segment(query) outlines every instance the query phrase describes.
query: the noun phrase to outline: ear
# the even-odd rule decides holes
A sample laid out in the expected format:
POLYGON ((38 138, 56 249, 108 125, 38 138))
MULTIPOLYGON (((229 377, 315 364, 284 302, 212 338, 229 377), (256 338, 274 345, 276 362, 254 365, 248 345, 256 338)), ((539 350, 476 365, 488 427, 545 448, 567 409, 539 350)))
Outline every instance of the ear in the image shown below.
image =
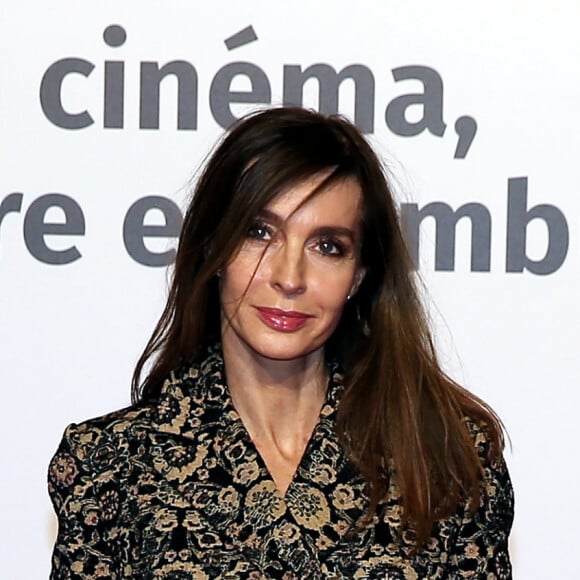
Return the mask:
POLYGON ((366 274, 366 269, 360 266, 355 273, 353 284, 349 293, 349 296, 354 296, 358 290, 366 274))

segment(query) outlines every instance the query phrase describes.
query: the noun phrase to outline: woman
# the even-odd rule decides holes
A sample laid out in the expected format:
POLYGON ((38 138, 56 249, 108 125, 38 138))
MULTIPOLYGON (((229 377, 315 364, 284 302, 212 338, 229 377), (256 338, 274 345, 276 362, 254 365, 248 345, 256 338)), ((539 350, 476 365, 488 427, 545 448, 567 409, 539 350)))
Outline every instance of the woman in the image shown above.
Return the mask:
POLYGON ((59 519, 59 533, 54 552, 52 578, 511 578, 507 542, 513 515, 513 491, 502 457, 502 426, 491 408, 448 378, 439 366, 415 283, 414 268, 407 254, 393 198, 378 159, 361 134, 348 121, 295 108, 277 108, 253 114, 235 125, 213 153, 198 183, 184 221, 167 305, 133 376, 133 407, 68 428, 49 470, 49 488, 59 519))

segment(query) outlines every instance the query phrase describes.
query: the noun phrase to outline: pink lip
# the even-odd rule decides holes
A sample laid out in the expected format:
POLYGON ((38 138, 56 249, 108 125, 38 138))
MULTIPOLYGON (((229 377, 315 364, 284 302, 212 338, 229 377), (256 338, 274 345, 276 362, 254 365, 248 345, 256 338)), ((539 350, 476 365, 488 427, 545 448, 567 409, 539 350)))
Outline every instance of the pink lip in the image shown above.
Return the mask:
POLYGON ((261 320, 268 326, 276 330, 284 332, 293 332, 303 327, 306 323, 308 319, 312 317, 311 315, 297 311, 288 311, 275 308, 256 307, 261 320))

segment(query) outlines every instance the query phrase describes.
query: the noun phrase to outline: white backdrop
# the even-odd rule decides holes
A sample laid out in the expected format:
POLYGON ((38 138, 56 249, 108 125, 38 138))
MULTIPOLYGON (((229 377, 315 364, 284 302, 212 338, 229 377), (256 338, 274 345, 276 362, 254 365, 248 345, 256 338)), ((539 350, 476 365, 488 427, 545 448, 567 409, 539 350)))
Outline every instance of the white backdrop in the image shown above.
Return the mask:
MULTIPOLYGON (((356 105, 371 139, 387 159, 407 210, 434 202, 477 213, 474 232, 476 259, 471 263, 472 233, 468 216, 456 224, 455 261, 449 245, 450 220, 439 222, 439 241, 432 216, 421 222, 421 271, 429 289, 443 359, 453 375, 494 406, 506 424, 514 446, 506 454, 516 492, 516 517, 511 545, 516 579, 577 578, 576 552, 579 539, 578 394, 579 307, 575 296, 580 277, 580 69, 580 5, 573 1, 490 0, 485 3, 427 0, 247 2, 63 1, 48 3, 23 0, 0 6, 0 369, 2 386, 0 532, 2 579, 46 578, 55 526, 45 484, 47 464, 66 425, 128 404, 131 370, 164 304, 166 269, 143 265, 130 256, 123 239, 124 218, 135 200, 152 195, 170 199, 183 207, 192 173, 219 134, 230 101, 233 116, 249 108, 228 92, 227 72, 251 69, 250 77, 236 75, 229 88, 275 104, 301 85, 291 75, 314 64, 325 64, 323 105, 332 106, 331 72, 356 64, 363 82, 344 81, 338 94, 339 111, 353 117, 356 105), (140 95, 140 63, 164 64, 179 60, 184 80, 179 130, 176 77, 161 81, 159 128, 144 128, 155 121, 154 83, 140 95), (396 99, 414 93, 415 105, 396 99), (512 203, 508 224, 508 180, 512 203)), ((173 238, 148 237, 140 254, 145 261, 173 246, 173 238)), ((319 106, 317 81, 304 84, 304 104, 319 106)), ((139 242, 139 220, 134 214, 127 227, 133 254, 139 242)), ((163 226, 166 217, 158 210, 149 211, 144 224, 163 226)))

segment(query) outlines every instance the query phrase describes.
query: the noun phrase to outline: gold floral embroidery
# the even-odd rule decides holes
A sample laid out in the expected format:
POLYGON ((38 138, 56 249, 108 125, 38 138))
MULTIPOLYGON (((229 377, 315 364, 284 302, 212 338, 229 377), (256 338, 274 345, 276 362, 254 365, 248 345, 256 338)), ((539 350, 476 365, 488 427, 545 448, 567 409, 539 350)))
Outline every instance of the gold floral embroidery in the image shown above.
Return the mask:
POLYGON ((361 501, 360 497, 355 497, 354 490, 351 486, 343 484, 338 484, 332 494, 332 501, 335 507, 341 510, 347 510, 361 507, 361 501))
POLYGON ((285 543, 291 544, 298 541, 301 535, 300 528, 294 524, 286 522, 284 522, 275 528, 273 533, 274 537, 285 543))
POLYGON ((75 460, 70 454, 66 453, 56 455, 51 464, 50 473, 50 479, 58 485, 68 486, 72 484, 78 472, 75 460))
POLYGON ((330 372, 329 388, 317 427, 285 497, 280 494, 233 406, 224 382, 223 362, 219 351, 211 352, 203 363, 171 374, 158 400, 69 427, 49 468, 49 491, 59 518, 59 535, 54 549, 52 580, 113 577, 128 580, 202 580, 212 578, 310 580, 357 578, 419 579, 464 578, 474 575, 506 580, 512 577, 506 541, 513 513, 513 495, 504 462, 485 463, 485 431, 466 419, 483 462, 482 500, 473 516, 465 503, 454 516, 436 523, 433 536, 418 555, 411 552, 412 535, 400 532, 402 508, 394 477, 381 511, 363 531, 356 527, 368 501, 361 477, 345 455, 334 430, 341 390, 340 375, 330 372), (487 532, 493 524, 493 536, 487 532))
POLYGON ((233 475, 234 482, 239 483, 244 485, 252 482, 256 480, 259 476, 260 470, 256 461, 248 461, 250 462, 245 462, 238 465, 234 468, 233 475))
POLYGON ((286 496, 294 517, 300 525, 313 530, 320 530, 325 525, 329 524, 330 514, 328 503, 324 494, 318 489, 307 484, 297 483, 289 488, 286 496))
POLYGON ((258 527, 268 526, 278 519, 284 514, 286 507, 283 500, 280 496, 274 482, 270 480, 265 480, 253 486, 247 493, 245 504, 245 514, 249 523, 258 527))

